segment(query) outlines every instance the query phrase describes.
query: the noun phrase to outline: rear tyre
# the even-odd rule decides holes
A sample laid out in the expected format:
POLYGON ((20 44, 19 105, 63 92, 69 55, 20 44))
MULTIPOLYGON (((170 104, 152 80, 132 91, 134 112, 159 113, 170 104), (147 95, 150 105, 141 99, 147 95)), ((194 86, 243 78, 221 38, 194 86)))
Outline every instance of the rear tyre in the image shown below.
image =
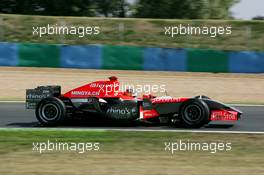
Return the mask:
POLYGON ((185 127, 194 128, 199 128, 208 123, 210 115, 210 112, 208 107, 206 103, 203 101, 199 99, 193 99, 183 104, 180 111, 181 122, 185 127))
POLYGON ((212 99, 204 95, 198 95, 200 96, 196 96, 193 98, 202 99, 212 99))
POLYGON ((40 101, 37 106, 35 111, 36 117, 41 124, 45 126, 56 126, 63 122, 65 120, 66 112, 66 108, 63 102, 59 99, 55 97, 49 97, 40 101))

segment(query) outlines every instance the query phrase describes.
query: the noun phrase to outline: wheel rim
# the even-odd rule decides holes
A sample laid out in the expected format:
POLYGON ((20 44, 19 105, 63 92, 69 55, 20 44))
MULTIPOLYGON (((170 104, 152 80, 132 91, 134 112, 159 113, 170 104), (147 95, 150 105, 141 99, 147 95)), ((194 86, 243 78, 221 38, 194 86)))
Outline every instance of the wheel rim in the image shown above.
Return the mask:
POLYGON ((40 115, 42 119, 47 120, 45 121, 50 121, 56 119, 59 115, 59 111, 58 107, 54 104, 50 103, 46 104, 45 103, 42 107, 41 111, 41 115, 40 115))
POLYGON ((192 104, 194 105, 188 105, 184 110, 184 117, 188 122, 192 123, 196 122, 200 120, 202 116, 202 110, 198 105, 192 104))

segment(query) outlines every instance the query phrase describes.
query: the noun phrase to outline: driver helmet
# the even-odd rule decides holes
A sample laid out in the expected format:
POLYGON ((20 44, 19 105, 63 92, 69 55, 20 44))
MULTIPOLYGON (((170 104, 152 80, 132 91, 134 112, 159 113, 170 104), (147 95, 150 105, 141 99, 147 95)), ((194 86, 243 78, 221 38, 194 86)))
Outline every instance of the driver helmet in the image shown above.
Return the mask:
POLYGON ((125 94, 126 96, 135 97, 137 96, 137 92, 136 94, 132 88, 128 88, 127 90, 126 88, 125 94))

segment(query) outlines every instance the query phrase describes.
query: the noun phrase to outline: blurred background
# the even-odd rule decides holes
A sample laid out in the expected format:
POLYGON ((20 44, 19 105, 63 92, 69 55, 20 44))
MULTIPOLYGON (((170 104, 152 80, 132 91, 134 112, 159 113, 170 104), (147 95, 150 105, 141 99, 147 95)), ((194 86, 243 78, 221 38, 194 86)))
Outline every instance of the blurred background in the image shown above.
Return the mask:
POLYGON ((1 54, 0 66, 57 67, 110 69, 178 71, 199 72, 227 72, 250 73, 264 73, 263 53, 264 49, 264 1, 257 0, 143 0, 2 0, 0 6, 0 41, 3 42, 0 47, 1 54), (214 37, 198 34, 178 35, 174 37, 165 34, 165 27, 178 27, 179 25, 199 27, 230 27, 233 32, 229 35, 225 34, 214 37), (100 34, 81 37, 77 35, 56 34, 39 36, 34 34, 34 27, 47 27, 47 25, 53 26, 96 27, 100 28, 100 34), (56 62, 48 60, 57 60, 56 62))
POLYGON ((118 17, 122 18, 127 17, 148 18, 187 19, 253 19, 264 20, 264 12, 263 10, 264 2, 260 0, 195 0, 197 1, 189 0, 154 0, 156 1, 148 0, 22 0, 2 0, 0 6, 0 13, 17 14, 37 15, 60 16, 75 16, 104 17, 118 17))
MULTIPOLYGON (((263 86, 260 76, 247 74, 264 73, 264 1, 256 0, 130 0, 2 0, 0 4, 0 66, 10 67, 23 67, 19 70, 25 71, 24 67, 40 67, 63 68, 109 70, 95 75, 87 76, 81 81, 69 77, 69 80, 61 82, 67 77, 62 75, 51 81, 50 77, 45 78, 35 73, 28 73, 30 77, 9 78, 10 84, 20 81, 19 85, 10 86, 9 89, 15 89, 14 98, 24 99, 23 89, 33 87, 40 84, 54 84, 59 83, 68 89, 87 82, 92 81, 96 78, 105 78, 115 70, 137 70, 133 73, 114 72, 132 82, 143 75, 141 71, 160 71, 155 73, 161 75, 162 70, 171 73, 156 79, 149 74, 142 77, 142 83, 163 81, 165 77, 171 77, 171 80, 166 81, 172 95, 183 96, 205 94, 226 102, 263 102, 263 86), (33 34, 33 27, 47 27, 48 23, 51 26, 85 26, 98 26, 101 34, 82 37, 75 35, 56 34, 39 36, 33 34), (164 27, 173 27, 180 25, 202 27, 231 27, 233 33, 214 36, 194 34, 170 36, 165 34, 164 27), (185 81, 176 77, 178 72, 206 72, 211 77, 216 77, 213 73, 229 73, 218 77, 216 82, 209 78, 202 83, 201 77, 205 75, 194 73, 190 76, 192 80, 185 81), (232 91, 226 85, 227 76, 234 86, 240 89, 235 95, 231 95, 232 91), (230 73, 248 73, 244 76, 230 73), (23 82, 25 78, 33 80, 32 82, 23 82), (195 86, 192 85, 193 77, 196 81, 195 86), (185 87, 176 87, 182 84, 185 87), (177 83, 171 85, 172 81, 177 83), (218 89, 217 93, 214 89, 218 89)), ((7 70, 1 67, 3 83, 7 82, 4 78, 13 75, 13 69, 10 74, 6 75, 7 70)), ((9 98, 10 95, 5 93, 6 89, 2 86, 2 97, 9 98)), ((52 71, 43 69, 45 76, 52 71)), ((183 74, 182 78, 186 80, 187 74, 183 74)))
POLYGON ((264 36, 263 32, 264 28, 263 22, 264 10, 264 2, 260 0, 177 0, 158 0, 154 1, 148 0, 2 0, 0 6, 0 41, 7 42, 28 42, 39 43, 62 44, 104 44, 123 45, 150 46, 170 48, 199 48, 229 50, 249 50, 260 51, 264 50, 264 36), (164 26, 178 26, 179 24, 195 26, 232 26, 232 35, 220 35, 215 38, 201 35, 190 35, 178 36, 172 39, 164 35, 164 26), (102 29, 100 35, 81 38, 70 35, 47 35, 42 38, 32 35, 32 28, 38 26, 48 26, 46 24, 62 26, 98 26, 102 29), (173 21, 166 20, 171 18, 173 21))

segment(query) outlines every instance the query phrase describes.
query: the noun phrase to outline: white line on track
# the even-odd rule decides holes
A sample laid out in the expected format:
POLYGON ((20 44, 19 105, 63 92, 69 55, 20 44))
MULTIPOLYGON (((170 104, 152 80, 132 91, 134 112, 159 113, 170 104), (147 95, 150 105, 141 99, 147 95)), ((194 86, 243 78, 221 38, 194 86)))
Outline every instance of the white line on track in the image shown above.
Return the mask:
POLYGON ((264 132, 248 131, 228 131, 204 130, 171 130, 159 129, 155 130, 149 129, 125 129, 119 128, 121 129, 115 128, 92 128, 94 129, 89 128, 85 129, 75 128, 8 128, 0 127, 0 131, 3 130, 11 130, 15 131, 17 130, 36 131, 42 130, 51 131, 102 131, 100 132, 107 131, 111 131, 130 132, 169 132, 188 133, 206 133, 211 134, 209 133, 222 134, 264 134, 264 132))
POLYGON ((231 106, 236 106, 249 107, 264 107, 264 104, 227 104, 231 106))
POLYGON ((8 101, 0 101, 0 103, 25 103, 25 101, 10 101, 6 100, 8 101))

